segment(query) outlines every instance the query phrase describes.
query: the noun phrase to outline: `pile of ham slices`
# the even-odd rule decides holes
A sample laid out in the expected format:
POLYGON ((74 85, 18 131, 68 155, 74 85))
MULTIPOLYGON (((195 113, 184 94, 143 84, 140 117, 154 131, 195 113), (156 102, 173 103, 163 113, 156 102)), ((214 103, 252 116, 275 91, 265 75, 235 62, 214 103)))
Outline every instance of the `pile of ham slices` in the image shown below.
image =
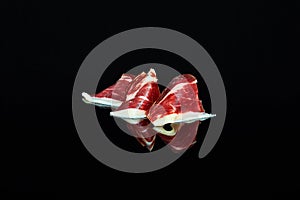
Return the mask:
POLYGON ((212 114, 205 113, 201 100, 199 100, 198 95, 197 81, 195 77, 189 74, 183 74, 173 78, 164 90, 160 93, 157 76, 154 69, 150 69, 148 73, 143 72, 136 76, 131 74, 123 74, 119 80, 113 85, 95 95, 90 95, 86 93, 82 93, 83 101, 86 103, 102 107, 112 107, 111 116, 121 118, 128 122, 127 126, 133 136, 135 136, 139 142, 150 150, 153 148, 155 139, 157 133, 174 151, 180 151, 189 147, 194 143, 200 121, 216 116, 212 114))

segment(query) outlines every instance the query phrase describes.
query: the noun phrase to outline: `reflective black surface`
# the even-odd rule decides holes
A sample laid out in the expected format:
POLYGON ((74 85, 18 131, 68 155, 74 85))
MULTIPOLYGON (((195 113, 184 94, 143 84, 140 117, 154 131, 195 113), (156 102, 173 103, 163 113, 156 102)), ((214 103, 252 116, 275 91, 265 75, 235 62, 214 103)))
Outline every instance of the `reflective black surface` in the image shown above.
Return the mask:
MULTIPOLYGON (((153 182, 152 187, 174 192, 174 185, 167 185, 166 180, 183 187, 182 191, 189 194, 200 198, 203 192, 225 190, 229 193, 245 191, 249 194, 263 191, 268 196, 282 192, 288 193, 298 191, 299 170, 298 157, 299 114, 298 60, 299 33, 298 18, 299 2, 289 4, 279 1, 268 1, 248 2, 240 1, 200 2, 200 5, 183 3, 155 3, 123 5, 119 4, 109 5, 102 3, 74 2, 44 3, 36 1, 13 1, 3 5, 1 15, 1 45, 3 49, 1 71, 1 129, 3 155, 1 163, 4 168, 1 188, 5 191, 47 191, 52 194, 61 191, 99 191, 113 196, 117 193, 128 194, 124 192, 115 191, 112 195, 107 188, 117 188, 128 192, 134 184, 136 190, 146 190, 143 183, 153 182), (198 153, 201 143, 197 143, 184 154, 178 161, 163 169, 152 173, 142 174, 129 174, 113 170, 100 163, 87 152, 77 135, 72 119, 71 100, 72 88, 76 73, 84 59, 93 48, 108 37, 131 28, 145 26, 161 26, 183 32, 199 42, 209 53, 219 68, 225 83, 228 101, 228 113, 224 129, 219 141, 211 153, 204 159, 198 159, 198 153), (198 184, 191 184, 192 179, 198 184)), ((193 68, 178 59, 171 59, 166 55, 157 51, 141 56, 132 56, 117 64, 125 71, 134 63, 153 62, 162 62, 193 74, 193 68)), ((102 77, 103 85, 99 86, 105 88, 118 78, 121 71, 102 77)), ((105 129, 116 130, 113 125, 99 119, 105 129)), ((199 132, 205 133, 205 122, 199 126, 199 132)), ((118 131, 110 131, 117 141, 118 131)), ((204 135, 198 134, 198 141, 202 141, 204 135)), ((200 98, 208 97, 200 92, 200 98)), ((140 145, 133 139, 132 144, 140 145)))

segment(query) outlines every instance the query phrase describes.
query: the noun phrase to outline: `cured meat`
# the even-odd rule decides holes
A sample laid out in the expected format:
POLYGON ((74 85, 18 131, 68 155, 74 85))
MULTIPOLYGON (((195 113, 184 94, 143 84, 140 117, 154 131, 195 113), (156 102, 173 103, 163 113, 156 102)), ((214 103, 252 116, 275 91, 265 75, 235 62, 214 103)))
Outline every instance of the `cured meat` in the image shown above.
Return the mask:
POLYGON ((174 124, 171 125, 173 129, 172 131, 176 133, 172 136, 168 135, 166 135, 163 127, 158 128, 160 129, 154 129, 160 133, 158 134, 163 141, 175 152, 179 152, 187 149, 196 143, 196 137, 200 121, 194 121, 196 122, 188 123, 180 123, 175 126, 174 125, 174 124))
POLYGON ((110 113, 110 115, 115 117, 135 119, 142 118, 146 118, 146 113, 150 108, 155 101, 156 101, 160 94, 159 88, 157 82, 157 78, 154 69, 150 69, 148 73, 143 72, 136 77, 128 88, 127 90, 126 101, 121 104, 116 110, 110 113))
POLYGON ((127 88, 134 78, 135 76, 131 74, 123 74, 119 80, 113 85, 109 87, 101 92, 95 95, 91 96, 90 95, 86 93, 82 93, 83 99, 82 99, 85 103, 92 104, 99 106, 118 107, 125 101, 127 88))
POLYGON ((173 78, 166 88, 159 97, 149 110, 147 114, 148 119, 152 122, 154 126, 162 126, 167 123, 186 122, 193 122, 197 120, 203 121, 204 120, 216 116, 211 114, 205 113, 205 111, 200 100, 199 101, 198 94, 197 81, 195 77, 189 74, 184 74, 173 78))
POLYGON ((127 127, 128 129, 131 133, 138 141, 141 145, 145 147, 150 151, 153 149, 155 142, 156 137, 156 133, 155 130, 152 129, 153 126, 152 125, 148 119, 143 119, 145 120, 141 120, 138 124, 127 124, 127 127))

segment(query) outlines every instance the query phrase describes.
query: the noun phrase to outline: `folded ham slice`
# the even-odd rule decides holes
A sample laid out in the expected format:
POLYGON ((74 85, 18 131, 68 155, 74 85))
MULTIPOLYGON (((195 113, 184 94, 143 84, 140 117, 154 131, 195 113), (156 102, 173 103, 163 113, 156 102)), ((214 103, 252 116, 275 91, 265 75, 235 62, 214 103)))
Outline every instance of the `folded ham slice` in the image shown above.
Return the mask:
POLYGON ((157 82, 157 78, 154 69, 150 69, 148 73, 143 72, 136 77, 134 79, 128 88, 126 94, 126 101, 121 104, 117 109, 110 113, 111 116, 123 118, 135 119, 142 118, 146 118, 146 113, 150 108, 155 101, 156 101, 160 94, 159 88, 157 82))
POLYGON ((126 92, 127 88, 132 81, 135 77, 134 75, 130 74, 123 74, 119 80, 113 85, 109 87, 101 92, 95 95, 91 96, 90 95, 86 93, 82 93, 83 99, 82 99, 85 103, 92 104, 99 106, 106 107, 104 106, 111 107, 118 107, 125 101, 126 97, 126 92))
POLYGON ((202 121, 211 117, 216 116, 211 114, 205 113, 202 103, 198 98, 198 94, 197 81, 195 77, 189 74, 185 74, 174 77, 160 96, 148 111, 147 116, 154 126, 162 126, 169 123, 184 122, 193 122, 197 120, 202 121))

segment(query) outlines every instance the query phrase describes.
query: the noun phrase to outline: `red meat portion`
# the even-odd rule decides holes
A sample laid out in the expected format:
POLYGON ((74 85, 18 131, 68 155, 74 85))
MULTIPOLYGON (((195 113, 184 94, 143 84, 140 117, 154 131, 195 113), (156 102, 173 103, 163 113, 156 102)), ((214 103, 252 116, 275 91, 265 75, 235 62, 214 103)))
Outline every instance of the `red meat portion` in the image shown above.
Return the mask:
POLYGON ((123 74, 119 80, 113 85, 107 88, 99 93, 95 95, 91 96, 86 93, 82 93, 83 99, 83 101, 90 104, 94 104, 100 106, 105 106, 118 107, 125 101, 126 97, 126 92, 128 87, 134 78, 135 76, 131 74, 123 74))
POLYGON ((167 123, 184 122, 191 122, 197 120, 203 120, 215 116, 210 114, 205 113, 202 103, 198 98, 198 94, 197 81, 195 77, 189 74, 184 74, 176 77, 168 84, 167 88, 163 91, 161 95, 148 111, 147 116, 150 121, 156 126, 162 126, 167 123))
POLYGON ((135 77, 134 75, 130 74, 123 74, 119 80, 113 85, 101 92, 95 95, 95 97, 101 98, 102 97, 106 97, 121 101, 125 101, 126 96, 126 92, 127 88, 132 81, 135 77))
POLYGON ((156 74, 154 70, 150 68, 150 70, 147 74, 143 72, 136 77, 132 82, 132 83, 127 90, 126 101, 121 104, 121 106, 114 111, 110 113, 112 117, 113 116, 123 118, 146 118, 146 113, 150 108, 155 101, 156 101, 160 94, 159 88, 157 82, 156 74))

